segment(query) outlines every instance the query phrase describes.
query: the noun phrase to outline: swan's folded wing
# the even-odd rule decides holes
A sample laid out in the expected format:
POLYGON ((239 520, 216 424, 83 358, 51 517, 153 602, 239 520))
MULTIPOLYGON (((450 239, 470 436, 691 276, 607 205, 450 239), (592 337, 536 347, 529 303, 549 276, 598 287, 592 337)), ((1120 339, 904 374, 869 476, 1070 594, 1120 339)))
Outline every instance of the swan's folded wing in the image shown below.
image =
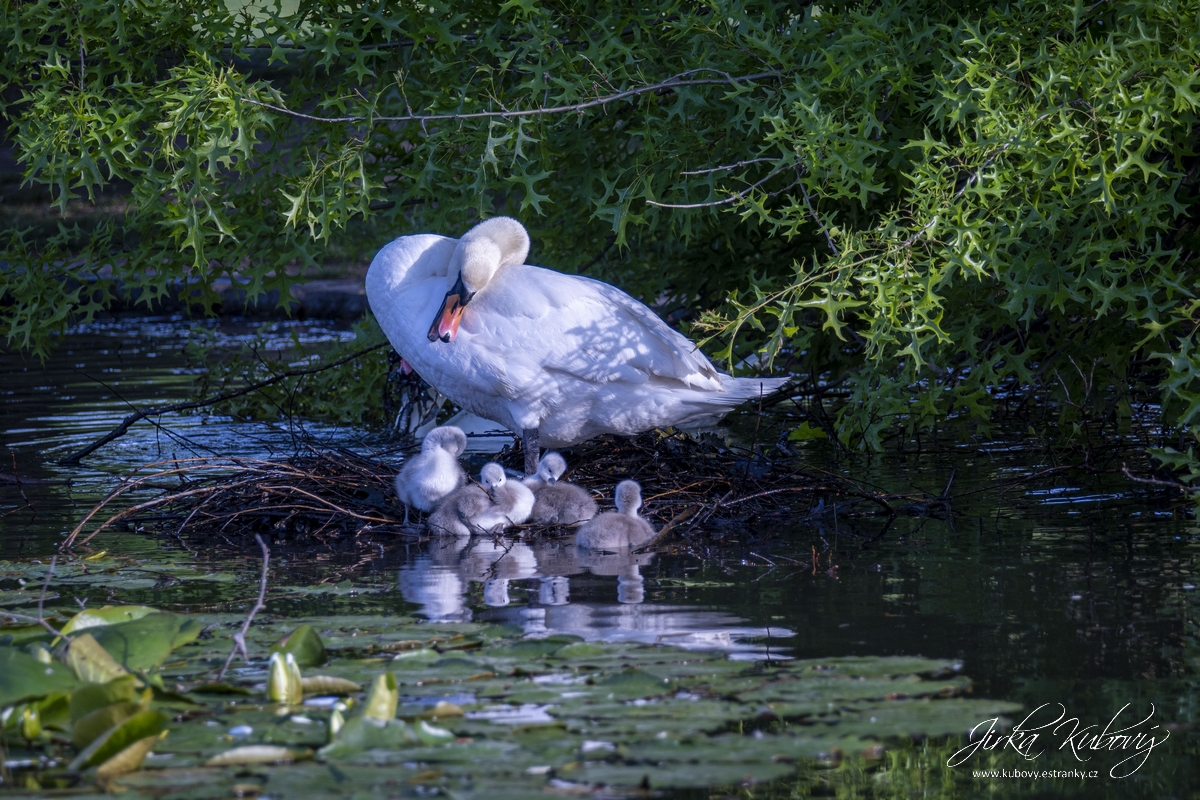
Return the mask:
POLYGON ((538 288, 545 296, 544 334, 560 341, 542 367, 596 383, 616 381, 643 383, 656 379, 676 380, 692 388, 723 392, 720 375, 696 345, 671 328, 648 308, 615 287, 591 279, 539 270, 538 288))

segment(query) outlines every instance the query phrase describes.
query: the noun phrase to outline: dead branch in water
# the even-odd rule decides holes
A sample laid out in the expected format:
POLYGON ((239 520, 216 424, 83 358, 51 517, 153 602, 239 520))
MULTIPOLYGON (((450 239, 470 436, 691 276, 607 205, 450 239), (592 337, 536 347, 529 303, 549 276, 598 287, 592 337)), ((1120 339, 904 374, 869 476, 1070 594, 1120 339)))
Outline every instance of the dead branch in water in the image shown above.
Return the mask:
POLYGON ((258 597, 255 603, 251 608, 241 629, 233 635, 234 645, 217 677, 218 682, 223 679, 235 655, 240 652, 244 660, 248 662, 249 658, 245 640, 245 636, 257 613, 265 608, 265 598, 267 586, 270 551, 266 543, 259 534, 255 534, 255 539, 262 551, 262 567, 258 597))

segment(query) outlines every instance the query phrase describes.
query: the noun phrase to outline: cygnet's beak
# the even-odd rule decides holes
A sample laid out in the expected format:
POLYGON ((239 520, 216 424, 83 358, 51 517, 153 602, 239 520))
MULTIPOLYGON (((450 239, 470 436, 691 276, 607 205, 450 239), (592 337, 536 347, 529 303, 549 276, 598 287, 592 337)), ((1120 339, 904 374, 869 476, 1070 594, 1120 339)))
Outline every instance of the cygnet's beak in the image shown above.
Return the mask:
POLYGON ((456 337, 466 306, 474 294, 467 291, 460 274, 453 287, 447 292, 442 305, 435 317, 428 333, 428 338, 431 342, 439 340, 446 342, 452 342, 456 337))
POLYGON ((557 478, 551 476, 545 481, 549 484, 553 485, 557 482, 557 478))

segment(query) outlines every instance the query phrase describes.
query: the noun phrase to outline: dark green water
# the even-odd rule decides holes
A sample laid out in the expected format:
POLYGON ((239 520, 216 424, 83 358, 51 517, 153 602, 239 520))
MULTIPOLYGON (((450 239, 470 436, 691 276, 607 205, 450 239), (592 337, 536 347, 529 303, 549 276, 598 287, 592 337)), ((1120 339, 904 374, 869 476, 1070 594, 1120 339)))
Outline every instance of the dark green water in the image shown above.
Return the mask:
MULTIPOLYGON (((1016 435, 966 446, 944 446, 922 454, 846 460, 821 443, 807 446, 802 461, 895 492, 941 492, 954 473, 952 519, 825 516, 821 523, 751 524, 746 530, 705 532, 637 565, 562 563, 562 554, 527 547, 499 558, 482 547, 450 553, 393 545, 365 558, 358 552, 285 555, 273 573, 280 582, 342 584, 339 594, 282 596, 269 604, 271 614, 419 612, 440 620, 497 620, 521 625, 534 636, 546 631, 726 649, 740 659, 763 656, 920 655, 961 660, 978 696, 1014 700, 1031 711, 1044 703, 1101 729, 1125 706, 1123 725, 1154 715, 1141 728, 1171 735, 1129 779, 1110 778, 1113 753, 1092 753, 1086 763, 1059 749, 1063 737, 1042 736, 1053 752, 1028 762, 1012 749, 993 758, 988 768, 1097 770, 1100 776, 1066 787, 1104 796, 1193 797, 1200 782, 1195 725, 1198 716, 1200 527, 1175 500, 1136 491, 1119 475, 1082 476, 1072 473, 1020 485, 1012 482, 1050 467, 1042 450, 1016 435), (353 586, 386 589, 355 597, 353 586)), ((163 319, 114 321, 73 331, 46 364, 14 354, 0 355, 4 451, 0 458, 0 560, 46 560, 87 509, 123 474, 155 459, 203 455, 281 456, 293 452, 299 437, 367 452, 386 452, 388 444, 372 433, 326 426, 249 423, 221 417, 171 416, 145 423, 72 469, 54 463, 114 426, 131 406, 182 400, 192 379, 182 353, 187 337, 186 323, 163 319)), ((183 609, 239 609, 254 592, 257 558, 181 551, 178 543, 114 531, 92 545, 139 561, 146 579, 87 590, 88 599, 183 609), (195 582, 154 572, 154 563, 167 560, 232 573, 237 583, 195 582)), ((970 760, 936 785, 955 794, 1061 792, 1063 784, 970 778, 970 760)), ((320 323, 287 323, 274 330, 281 350, 294 330, 305 342, 333 341, 346 332, 320 323)), ((226 322, 220 327, 232 348, 253 333, 252 326, 226 322)), ((854 795, 872 791, 870 780, 840 791, 854 795)))

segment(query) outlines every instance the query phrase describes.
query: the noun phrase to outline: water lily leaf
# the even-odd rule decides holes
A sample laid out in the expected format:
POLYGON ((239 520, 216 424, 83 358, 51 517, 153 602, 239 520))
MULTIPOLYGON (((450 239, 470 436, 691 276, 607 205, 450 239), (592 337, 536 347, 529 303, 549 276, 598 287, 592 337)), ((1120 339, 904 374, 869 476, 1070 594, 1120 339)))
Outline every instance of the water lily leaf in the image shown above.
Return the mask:
POLYGON ((333 676, 317 675, 302 678, 301 683, 303 693, 307 695, 336 695, 340 696, 349 695, 359 692, 362 688, 358 683, 342 678, 333 676))
POLYGON ((653 789, 700 787, 770 781, 784 776, 794 771, 791 765, 783 763, 760 762, 747 764, 727 763, 687 763, 631 764, 596 762, 563 776, 572 781, 609 786, 641 786, 653 789))
POLYGON ((276 652, 293 655, 298 666, 302 668, 321 665, 327 661, 326 650, 320 637, 310 625, 302 624, 270 648, 272 653, 276 652))
POLYGON ((74 722, 72 729, 72 745, 81 751, 110 729, 122 723, 144 709, 142 705, 136 702, 125 701, 114 703, 86 714, 74 722))
POLYGON ((52 693, 38 700, 31 702, 30 705, 36 707, 39 716, 43 727, 66 732, 70 727, 69 700, 70 693, 66 691, 52 693))
POLYGON ((628 669, 595 682, 600 696, 615 699, 630 699, 660 695, 673 689, 673 682, 669 679, 660 677, 641 670, 628 669))
POLYGON ((433 707, 424 712, 421 716, 432 719, 451 717, 459 717, 464 716, 464 712, 462 708, 456 704, 445 701, 438 701, 433 707))
POLYGON ((835 671, 843 675, 859 677, 876 677, 920 674, 939 675, 955 672, 961 665, 957 662, 941 659, 902 656, 882 657, 863 656, 816 660, 804 660, 789 662, 787 666, 790 671, 813 671, 825 673, 835 671))
POLYGON ((126 674, 106 683, 85 685, 72 692, 69 703, 70 719, 74 722, 91 713, 115 703, 134 701, 138 682, 134 676, 126 674))
POLYGON ((399 693, 395 675, 389 672, 377 676, 368 695, 364 708, 364 716, 383 721, 390 721, 396 716, 396 712, 399 702, 399 693))
POLYGON ((174 650, 195 640, 204 626, 196 619, 165 612, 155 612, 143 616, 130 622, 116 623, 90 629, 90 634, 121 664, 131 670, 140 671, 161 665, 174 650))
POLYGON ((78 685, 78 681, 70 670, 58 664, 44 664, 32 656, 11 647, 0 647, 0 708, 9 706, 47 695, 53 692, 73 689, 78 685))
POLYGON ((401 720, 393 719, 382 721, 371 717, 359 716, 347 720, 332 742, 317 752, 322 758, 339 759, 351 758, 369 750, 393 750, 426 743, 419 738, 412 726, 401 720))
POLYGON ((204 694, 231 694, 247 696, 254 694, 250 689, 225 682, 210 681, 201 683, 191 687, 189 691, 193 693, 204 694))
POLYGON ((96 771, 97 776, 101 778, 111 778, 138 770, 153 747, 161 740, 167 736, 168 732, 164 730, 160 733, 146 737, 131 744, 101 764, 96 771))
POLYGON ((98 609, 86 609, 73 616, 61 630, 64 635, 96 627, 125 623, 136 620, 151 614, 160 613, 158 609, 142 606, 104 606, 98 609))
POLYGON ((229 750, 212 757, 205 762, 205 766, 225 766, 286 763, 304 760, 312 757, 313 751, 309 749, 296 749, 278 746, 262 745, 249 745, 229 750))
POLYGON ((102 764, 136 742, 149 737, 156 737, 167 730, 168 716, 160 711, 142 710, 106 731, 76 756, 69 766, 70 771, 77 772, 85 768, 102 764))

